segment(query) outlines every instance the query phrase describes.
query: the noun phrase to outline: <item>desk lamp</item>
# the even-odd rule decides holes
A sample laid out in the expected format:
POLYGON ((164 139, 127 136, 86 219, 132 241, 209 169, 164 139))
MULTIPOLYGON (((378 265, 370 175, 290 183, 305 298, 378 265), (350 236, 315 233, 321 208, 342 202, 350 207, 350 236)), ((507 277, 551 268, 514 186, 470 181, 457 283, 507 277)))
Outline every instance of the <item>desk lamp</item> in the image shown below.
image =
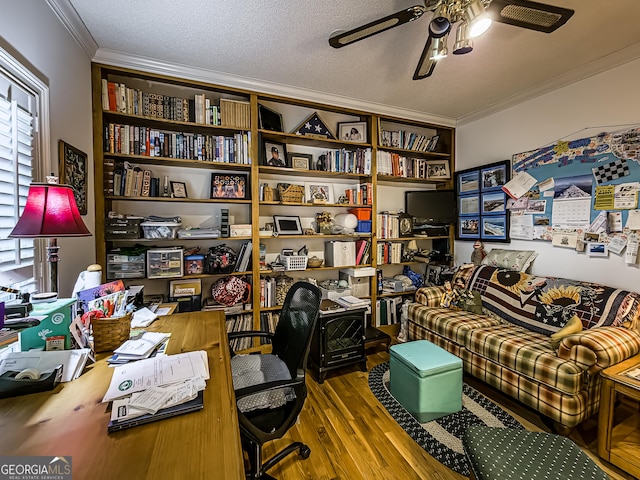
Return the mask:
POLYGON ((13 230, 8 237, 13 238, 48 238, 47 259, 50 264, 50 287, 53 293, 58 291, 58 254, 57 237, 66 237, 91 236, 80 215, 74 196, 73 188, 69 185, 58 184, 56 177, 48 177, 50 183, 31 183, 29 189, 25 207, 22 214, 13 230))

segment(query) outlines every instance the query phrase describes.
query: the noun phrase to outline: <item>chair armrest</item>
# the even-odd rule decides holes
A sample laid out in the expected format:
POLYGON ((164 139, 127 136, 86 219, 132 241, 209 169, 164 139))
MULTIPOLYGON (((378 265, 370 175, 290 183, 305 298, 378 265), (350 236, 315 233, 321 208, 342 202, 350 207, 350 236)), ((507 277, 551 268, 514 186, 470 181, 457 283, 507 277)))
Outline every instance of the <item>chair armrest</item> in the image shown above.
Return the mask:
POLYGON ((575 362, 591 374, 597 373, 601 370, 633 356, 640 352, 640 333, 634 330, 621 327, 606 326, 594 328, 563 338, 558 349, 558 357, 575 362))
POLYGON ((247 330, 245 331, 230 332, 226 335, 229 340, 239 338, 250 337, 265 337, 272 338, 274 334, 270 332, 260 331, 247 330))
POLYGON ((305 381, 304 378, 295 378, 293 379, 272 381, 241 388, 235 391, 236 400, 255 394, 279 389, 289 387, 295 388, 305 381))
POLYGON ((417 290, 415 296, 415 301, 423 305, 430 307, 441 307, 442 297, 446 291, 444 286, 430 286, 428 287, 423 287, 417 290))

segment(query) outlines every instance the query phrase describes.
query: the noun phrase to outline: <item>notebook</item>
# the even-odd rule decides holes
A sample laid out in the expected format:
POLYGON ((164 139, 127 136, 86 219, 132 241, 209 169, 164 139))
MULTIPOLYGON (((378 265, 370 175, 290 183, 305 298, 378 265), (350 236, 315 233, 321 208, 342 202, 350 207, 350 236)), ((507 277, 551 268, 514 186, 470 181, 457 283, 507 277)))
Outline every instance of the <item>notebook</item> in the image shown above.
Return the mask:
POLYGON ((203 409, 203 391, 199 391, 196 398, 185 403, 159 410, 154 414, 147 414, 134 418, 126 420, 111 420, 108 425, 108 431, 109 433, 149 423, 180 415, 197 411, 203 409))

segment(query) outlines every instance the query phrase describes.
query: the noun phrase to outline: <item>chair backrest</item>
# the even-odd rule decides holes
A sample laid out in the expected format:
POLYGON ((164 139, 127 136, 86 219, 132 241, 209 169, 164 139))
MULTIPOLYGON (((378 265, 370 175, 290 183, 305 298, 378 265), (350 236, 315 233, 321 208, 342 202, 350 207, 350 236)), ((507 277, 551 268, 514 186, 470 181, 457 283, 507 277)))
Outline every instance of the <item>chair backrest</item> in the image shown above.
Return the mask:
POLYGON ((304 374, 311 341, 319 313, 321 298, 321 292, 319 288, 307 282, 300 281, 292 285, 288 292, 283 305, 278 323, 276 327, 272 341, 272 353, 276 355, 286 363, 293 379, 304 374))

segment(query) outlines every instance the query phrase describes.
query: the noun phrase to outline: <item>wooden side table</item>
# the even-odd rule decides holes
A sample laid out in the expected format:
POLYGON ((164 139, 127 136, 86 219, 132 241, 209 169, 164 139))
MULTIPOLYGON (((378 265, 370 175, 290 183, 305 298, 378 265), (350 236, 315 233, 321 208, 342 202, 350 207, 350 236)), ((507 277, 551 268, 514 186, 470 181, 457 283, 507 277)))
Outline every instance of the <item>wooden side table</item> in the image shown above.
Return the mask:
POLYGON ((636 477, 640 479, 640 415, 636 414, 617 423, 614 420, 617 395, 621 394, 635 401, 640 402, 640 381, 631 378, 622 373, 634 367, 640 366, 640 354, 625 361, 601 371, 602 380, 598 430, 598 453, 600 457, 636 477))

